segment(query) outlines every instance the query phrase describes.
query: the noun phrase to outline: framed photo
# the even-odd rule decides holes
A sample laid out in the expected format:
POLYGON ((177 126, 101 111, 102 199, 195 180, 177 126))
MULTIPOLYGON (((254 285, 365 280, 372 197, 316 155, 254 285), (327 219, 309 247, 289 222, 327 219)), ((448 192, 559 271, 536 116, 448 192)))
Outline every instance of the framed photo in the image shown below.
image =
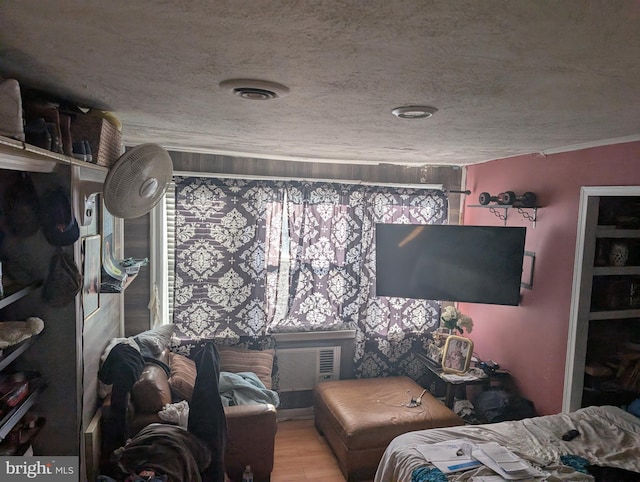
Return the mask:
POLYGON ((468 371, 473 352, 473 343, 470 339, 455 335, 451 335, 446 340, 443 352, 442 363, 442 369, 444 373, 463 374, 468 371))
POLYGON ((535 252, 528 251, 524 251, 523 264, 523 271, 521 283, 521 287, 531 290, 533 289, 533 280, 535 260, 535 252))
POLYGON ((99 309, 99 300, 101 276, 101 235, 88 236, 83 238, 83 285, 82 298, 84 317, 86 319, 99 309))
POLYGON ((440 365, 442 360, 442 347, 437 345, 432 340, 428 340, 427 344, 426 353, 427 358, 432 361, 434 365, 440 365))

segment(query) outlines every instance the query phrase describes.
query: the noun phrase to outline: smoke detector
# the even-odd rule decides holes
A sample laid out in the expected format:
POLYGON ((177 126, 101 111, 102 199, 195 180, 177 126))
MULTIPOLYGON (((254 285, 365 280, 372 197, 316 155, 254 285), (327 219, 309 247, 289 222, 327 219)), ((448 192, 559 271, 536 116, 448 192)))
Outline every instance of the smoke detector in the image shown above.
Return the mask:
POLYGON ((219 84, 221 88, 228 90, 235 95, 243 99, 252 100, 270 100, 285 97, 289 92, 289 88, 281 84, 273 82, 261 80, 243 79, 231 79, 223 81, 219 84))
POLYGON ((408 119, 429 118, 439 110, 434 107, 414 105, 410 106, 399 107, 392 110, 392 113, 399 118, 408 119))

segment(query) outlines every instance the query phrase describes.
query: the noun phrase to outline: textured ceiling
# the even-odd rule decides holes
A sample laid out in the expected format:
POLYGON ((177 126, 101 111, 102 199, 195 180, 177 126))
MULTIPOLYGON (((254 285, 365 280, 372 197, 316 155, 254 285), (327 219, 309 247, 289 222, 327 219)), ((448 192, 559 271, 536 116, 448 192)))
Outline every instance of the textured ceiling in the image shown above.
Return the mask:
POLYGON ((560 150, 572 146, 640 139, 640 0, 582 0, 560 1, 518 0, 449 1, 407 0, 276 1, 258 0, 197 1, 3 0, 0 6, 0 74, 85 105, 112 110, 124 123, 123 136, 129 146, 150 141, 172 148, 267 158, 407 164, 412 165, 445 164, 464 165, 521 154, 560 150), (218 86, 221 81, 236 78, 261 79, 282 83, 290 88, 289 96, 269 101, 242 100, 218 86), (390 114, 394 107, 421 103, 439 108, 431 119, 402 120, 390 114))

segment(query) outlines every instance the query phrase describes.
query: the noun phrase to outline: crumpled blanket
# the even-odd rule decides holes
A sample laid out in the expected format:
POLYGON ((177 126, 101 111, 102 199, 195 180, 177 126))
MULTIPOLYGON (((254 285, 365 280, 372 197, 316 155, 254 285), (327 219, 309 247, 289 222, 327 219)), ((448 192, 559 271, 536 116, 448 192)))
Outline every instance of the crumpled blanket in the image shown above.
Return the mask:
MULTIPOLYGON (((579 471, 561 462, 561 457, 568 454, 588 460, 591 465, 589 471, 595 466, 640 473, 640 419, 618 407, 610 406, 590 406, 571 412, 489 424, 470 425, 414 431, 400 435, 391 441, 381 458, 374 480, 378 482, 403 482, 411 480, 413 469, 429 465, 417 449, 418 445, 438 443, 460 438, 466 438, 476 443, 497 442, 545 473, 547 481, 580 481, 593 480, 592 476, 579 471), (579 430, 580 435, 571 441, 564 441, 561 436, 571 429, 579 430)), ((487 467, 483 466, 466 471, 448 474, 448 481, 467 482, 477 478, 495 474, 487 467)), ((619 476, 608 480, 624 480, 619 476)))
POLYGON ((137 473, 140 469, 152 470, 159 474, 167 475, 170 481, 180 481, 201 482, 201 473, 211 462, 211 451, 203 441, 193 434, 177 426, 158 423, 148 425, 144 428, 124 446, 113 452, 124 473, 137 473))
POLYGON ((411 482, 447 482, 447 478, 445 474, 436 468, 420 467, 413 470, 411 478, 411 482))
POLYGON ((224 372, 220 372, 219 389, 221 400, 224 406, 232 406, 239 405, 268 403, 278 407, 280 402, 278 394, 275 391, 267 389, 254 372, 242 372, 236 373, 224 372))
POLYGON ((178 425, 184 429, 188 429, 189 408, 189 404, 185 399, 179 402, 165 405, 162 410, 158 412, 159 419, 178 425))

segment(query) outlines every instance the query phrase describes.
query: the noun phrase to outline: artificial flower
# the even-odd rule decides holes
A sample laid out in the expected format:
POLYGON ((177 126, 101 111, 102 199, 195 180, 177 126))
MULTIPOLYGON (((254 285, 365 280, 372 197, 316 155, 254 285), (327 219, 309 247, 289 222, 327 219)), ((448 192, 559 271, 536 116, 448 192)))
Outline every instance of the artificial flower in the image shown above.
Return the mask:
POLYGON ((458 331, 462 335, 465 329, 467 333, 472 333, 473 323, 471 318, 463 314, 453 306, 449 305, 444 308, 441 317, 442 324, 445 328, 458 331))

